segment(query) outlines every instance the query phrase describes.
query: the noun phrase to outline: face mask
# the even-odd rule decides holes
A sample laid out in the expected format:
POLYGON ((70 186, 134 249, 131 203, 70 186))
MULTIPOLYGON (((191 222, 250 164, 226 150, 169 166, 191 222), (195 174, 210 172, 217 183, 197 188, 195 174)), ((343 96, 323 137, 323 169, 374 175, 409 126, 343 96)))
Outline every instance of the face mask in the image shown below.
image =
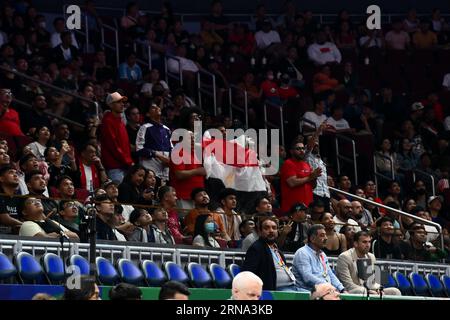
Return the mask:
POLYGON ((209 222, 205 224, 205 232, 208 233, 214 233, 215 229, 215 223, 213 222, 209 222))
POLYGON ((267 78, 269 80, 273 80, 274 78, 274 76, 272 75, 268 75, 267 78))

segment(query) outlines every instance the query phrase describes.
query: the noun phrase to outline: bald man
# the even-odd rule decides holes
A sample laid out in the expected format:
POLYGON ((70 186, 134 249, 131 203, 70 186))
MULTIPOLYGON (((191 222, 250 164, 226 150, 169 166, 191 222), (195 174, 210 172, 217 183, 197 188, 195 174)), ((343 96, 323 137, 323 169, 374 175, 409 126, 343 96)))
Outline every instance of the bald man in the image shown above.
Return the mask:
POLYGON ((232 286, 232 295, 231 300, 259 300, 262 294, 263 282, 257 275, 249 271, 243 271, 236 275, 237 276, 233 279, 232 286))
POLYGON ((351 219, 351 217, 353 213, 353 208, 352 204, 349 200, 343 199, 338 202, 338 209, 333 219, 336 224, 335 227, 335 231, 339 233, 341 228, 346 224, 355 226, 355 232, 361 231, 361 229, 358 224, 355 220, 351 219))
POLYGON ((340 298, 340 294, 332 284, 328 283, 322 283, 314 286, 313 290, 312 288, 310 299, 313 300, 341 300, 340 298))

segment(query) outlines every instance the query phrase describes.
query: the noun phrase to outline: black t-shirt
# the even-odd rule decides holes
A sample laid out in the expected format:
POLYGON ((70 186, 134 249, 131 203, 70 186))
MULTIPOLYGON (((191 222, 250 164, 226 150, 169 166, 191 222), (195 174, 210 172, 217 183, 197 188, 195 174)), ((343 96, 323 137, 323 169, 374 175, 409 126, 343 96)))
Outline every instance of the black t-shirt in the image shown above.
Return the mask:
POLYGON ((373 246, 373 252, 376 257, 376 258, 383 259, 402 259, 401 249, 400 249, 399 245, 392 242, 390 243, 385 242, 381 237, 377 237, 379 238, 374 239, 373 246))
POLYGON ((117 238, 114 233, 111 227, 105 223, 97 216, 96 221, 96 238, 100 240, 113 240, 117 241, 117 238))
MULTIPOLYGON (((16 219, 20 219, 22 216, 21 212, 19 212, 21 204, 23 200, 22 198, 4 196, 0 196, 0 214, 9 214, 12 218, 16 219)), ((0 190, 0 192, 4 192, 2 191, 0 190)))

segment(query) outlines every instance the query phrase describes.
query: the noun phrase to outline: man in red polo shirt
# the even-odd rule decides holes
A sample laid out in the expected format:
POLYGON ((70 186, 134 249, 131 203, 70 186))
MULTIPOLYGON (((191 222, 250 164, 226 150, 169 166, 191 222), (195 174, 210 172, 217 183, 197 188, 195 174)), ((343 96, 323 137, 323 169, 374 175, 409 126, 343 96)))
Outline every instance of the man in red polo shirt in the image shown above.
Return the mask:
POLYGON ((179 148, 183 144, 175 145, 175 146, 172 152, 170 162, 170 168, 169 172, 171 185, 176 189, 178 198, 177 205, 178 208, 186 209, 186 211, 180 213, 184 216, 187 214, 189 210, 194 208, 191 198, 191 193, 194 188, 204 188, 204 179, 206 174, 205 170, 198 160, 196 160, 194 149, 194 136, 193 132, 189 131, 191 142, 190 156, 189 161, 184 161, 180 164, 175 164, 173 156, 180 157, 182 160, 184 152, 189 152, 189 150, 184 150, 184 148, 179 148))
POLYGON ((288 212, 291 206, 295 203, 299 202, 308 205, 313 201, 313 191, 316 180, 321 174, 321 169, 319 168, 313 170, 311 166, 304 160, 305 156, 305 147, 303 143, 296 141, 291 146, 291 158, 285 161, 281 169, 281 195, 282 197, 281 208, 283 212, 288 212))
POLYGON ((12 101, 13 97, 11 90, 4 88, 0 88, 0 133, 12 136, 24 136, 24 135, 20 127, 20 121, 18 113, 13 109, 9 108, 12 101))

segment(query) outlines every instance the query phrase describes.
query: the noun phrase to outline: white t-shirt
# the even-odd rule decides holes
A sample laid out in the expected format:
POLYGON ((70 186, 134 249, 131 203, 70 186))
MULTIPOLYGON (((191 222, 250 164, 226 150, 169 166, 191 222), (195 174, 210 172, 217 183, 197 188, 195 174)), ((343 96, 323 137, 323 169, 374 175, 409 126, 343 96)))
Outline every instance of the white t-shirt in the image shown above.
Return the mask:
POLYGON ((93 180, 92 171, 90 166, 87 166, 83 164, 85 174, 86 178, 86 189, 89 191, 93 190, 93 180))
POLYGON ((337 130, 349 129, 350 127, 348 122, 343 118, 339 120, 335 120, 334 118, 330 117, 327 119, 327 123, 332 126, 337 130))
MULTIPOLYGON (((316 127, 315 129, 319 128, 319 127, 323 122, 327 120, 327 116, 325 114, 319 115, 318 115, 313 111, 309 111, 305 113, 303 117, 306 119, 311 121, 315 123, 316 127)), ((307 122, 305 122, 304 125, 311 127, 313 126, 307 122)))
POLYGON ((264 49, 270 46, 271 44, 276 43, 281 43, 281 40, 279 35, 277 31, 272 30, 267 33, 266 33, 261 30, 261 31, 256 32, 255 36, 255 40, 258 48, 263 49, 264 49))
POLYGON ((117 241, 127 241, 124 235, 120 233, 117 229, 113 228, 112 230, 115 235, 117 239, 117 241))
POLYGON ((361 229, 356 221, 352 219, 351 218, 346 221, 348 222, 343 221, 339 218, 336 215, 335 217, 334 215, 333 220, 336 224, 335 226, 335 230, 338 234, 345 223, 346 224, 354 226, 355 232, 355 233, 361 231, 361 229))
POLYGON ((340 63, 342 59, 341 53, 334 43, 326 42, 323 44, 314 43, 309 46, 307 50, 308 56, 313 62, 319 65, 325 64, 329 62, 335 62, 340 63))
MULTIPOLYGON (((197 246, 206 247, 207 246, 205 242, 203 237, 201 235, 197 235, 193 240, 192 246, 193 245, 197 246)), ((220 248, 220 246, 219 244, 213 237, 209 236, 208 239, 210 244, 215 248, 220 248)))
MULTIPOLYGON (((144 83, 141 89, 141 93, 149 93, 151 96, 152 92, 153 84, 151 83, 144 83)), ((164 80, 160 80, 159 83, 165 90, 169 90, 169 88, 167 84, 164 80)))
MULTIPOLYGON (((25 221, 20 228, 19 232, 19 236, 24 236, 33 237, 40 233, 46 234, 46 233, 38 224, 33 221, 25 221)), ((63 226, 64 225, 59 224, 59 225, 64 232, 70 231, 68 229, 63 226)), ((44 220, 43 220, 39 222, 44 222, 44 220)), ((57 221, 56 224, 58 224, 57 221)))

